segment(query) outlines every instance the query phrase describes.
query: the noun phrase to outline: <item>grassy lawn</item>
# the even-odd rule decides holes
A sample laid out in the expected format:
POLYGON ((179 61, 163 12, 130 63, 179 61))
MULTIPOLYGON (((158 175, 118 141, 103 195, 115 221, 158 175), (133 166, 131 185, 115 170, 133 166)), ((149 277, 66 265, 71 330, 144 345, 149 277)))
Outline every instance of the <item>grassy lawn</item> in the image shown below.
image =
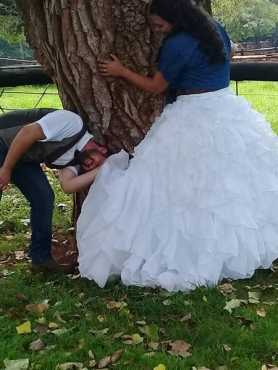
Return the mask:
MULTIPOLYGON (((268 121, 271 122, 274 131, 278 134, 278 108, 277 104, 278 98, 278 82, 269 83, 271 82, 242 82, 244 83, 239 83, 238 87, 239 95, 241 95, 248 99, 255 109, 256 109, 265 115, 268 121)), ((235 88, 235 84, 233 82, 232 86, 235 88)))
POLYGON ((57 94, 57 88, 53 85, 46 85, 44 86, 23 86, 0 89, 0 106, 2 110, 12 109, 33 108, 33 107, 40 108, 61 108, 62 106, 59 98, 57 94), (20 94, 22 92, 25 94, 20 94))
MULTIPOLYGON (((126 288, 116 281, 111 281, 105 289, 100 289, 93 283, 75 276, 47 275, 32 275, 29 270, 29 262, 25 254, 30 237, 28 226, 28 208, 24 198, 12 187, 4 196, 1 202, 0 225, 0 369, 28 369, 24 366, 10 367, 4 360, 29 360, 29 369, 58 370, 101 368, 120 370, 190 370, 194 369, 243 370, 268 370, 278 365, 278 268, 266 271, 260 271, 250 280, 230 282, 213 289, 200 288, 189 294, 170 294, 161 290, 142 289, 134 287, 126 288), (17 333, 26 322, 22 334, 17 333)), ((278 133, 278 108, 275 101, 278 94, 278 83, 243 83, 239 85, 239 94, 244 94, 258 110, 266 114, 278 133)), ((49 170, 48 174, 56 194, 56 209, 54 219, 55 231, 66 231, 71 225, 71 215, 72 199, 61 192, 55 174, 49 170)), ((0 100, 0 106, 15 108, 32 107, 35 102, 14 94, 3 94, 0 100)), ((39 107, 59 107, 59 100, 53 95, 45 95, 39 107)), ((31 93, 35 88, 27 88, 31 93)))

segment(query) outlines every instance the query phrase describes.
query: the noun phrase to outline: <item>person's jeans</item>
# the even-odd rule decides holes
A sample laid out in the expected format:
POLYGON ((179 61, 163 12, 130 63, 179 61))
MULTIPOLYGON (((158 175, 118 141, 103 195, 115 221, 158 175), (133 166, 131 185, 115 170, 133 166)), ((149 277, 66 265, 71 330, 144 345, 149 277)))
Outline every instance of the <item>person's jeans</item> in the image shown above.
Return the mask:
MULTIPOLYGON (((52 220, 54 205, 54 193, 48 181, 46 176, 38 163, 18 163, 13 171, 11 180, 19 189, 28 201, 31 208, 31 218, 30 216, 32 232, 31 243, 29 254, 33 263, 37 264, 45 262, 51 255, 52 225, 52 220)), ((3 164, 7 153, 7 147, 0 137, 0 166, 3 164)), ((1 191, 0 193, 0 201, 1 199, 1 191)))

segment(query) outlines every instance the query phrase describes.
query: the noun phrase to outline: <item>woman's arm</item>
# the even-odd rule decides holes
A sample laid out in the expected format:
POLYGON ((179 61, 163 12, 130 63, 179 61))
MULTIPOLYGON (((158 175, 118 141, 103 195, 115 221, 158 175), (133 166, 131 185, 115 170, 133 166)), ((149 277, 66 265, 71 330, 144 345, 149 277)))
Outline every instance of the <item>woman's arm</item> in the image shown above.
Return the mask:
POLYGON ((132 71, 124 66, 116 56, 111 55, 113 61, 105 61, 99 63, 99 68, 102 75, 106 77, 112 76, 115 77, 119 77, 123 78, 139 88, 145 91, 153 93, 159 94, 163 92, 167 89, 168 83, 160 72, 157 72, 153 77, 149 77, 143 76, 137 73, 132 71))
POLYGON ((85 189, 93 183, 100 168, 99 166, 98 168, 78 176, 71 169, 67 168, 63 169, 59 171, 59 180, 62 188, 65 193, 69 194, 73 193, 78 192, 85 189))

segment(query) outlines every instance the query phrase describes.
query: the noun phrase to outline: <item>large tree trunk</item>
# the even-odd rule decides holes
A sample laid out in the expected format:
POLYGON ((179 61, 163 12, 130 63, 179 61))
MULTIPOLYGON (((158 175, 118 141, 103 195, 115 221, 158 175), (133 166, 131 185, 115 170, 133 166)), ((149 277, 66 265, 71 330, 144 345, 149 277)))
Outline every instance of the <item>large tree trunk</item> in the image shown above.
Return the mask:
POLYGON ((101 139, 105 138, 107 143, 113 152, 123 148, 130 152, 137 143, 143 138, 162 106, 162 96, 155 96, 145 93, 118 79, 105 80, 99 75, 97 64, 99 59, 108 58, 113 52, 128 66, 141 73, 147 74, 154 69, 157 47, 147 23, 148 0, 20 0, 28 42, 35 51, 36 57, 57 85, 64 108, 78 112, 85 120, 93 132, 101 139))

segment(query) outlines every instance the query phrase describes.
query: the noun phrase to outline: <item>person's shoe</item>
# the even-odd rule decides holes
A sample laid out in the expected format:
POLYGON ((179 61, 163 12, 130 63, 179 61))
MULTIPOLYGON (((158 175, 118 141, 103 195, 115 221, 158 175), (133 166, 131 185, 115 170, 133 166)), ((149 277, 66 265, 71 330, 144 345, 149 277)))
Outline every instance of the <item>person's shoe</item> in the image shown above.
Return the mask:
POLYGON ((31 268, 32 272, 38 273, 41 272, 49 272, 56 273, 54 272, 61 273, 70 274, 74 272, 75 270, 75 266, 69 265, 61 265, 56 262, 53 258, 49 258, 48 260, 42 263, 32 263, 31 268))

